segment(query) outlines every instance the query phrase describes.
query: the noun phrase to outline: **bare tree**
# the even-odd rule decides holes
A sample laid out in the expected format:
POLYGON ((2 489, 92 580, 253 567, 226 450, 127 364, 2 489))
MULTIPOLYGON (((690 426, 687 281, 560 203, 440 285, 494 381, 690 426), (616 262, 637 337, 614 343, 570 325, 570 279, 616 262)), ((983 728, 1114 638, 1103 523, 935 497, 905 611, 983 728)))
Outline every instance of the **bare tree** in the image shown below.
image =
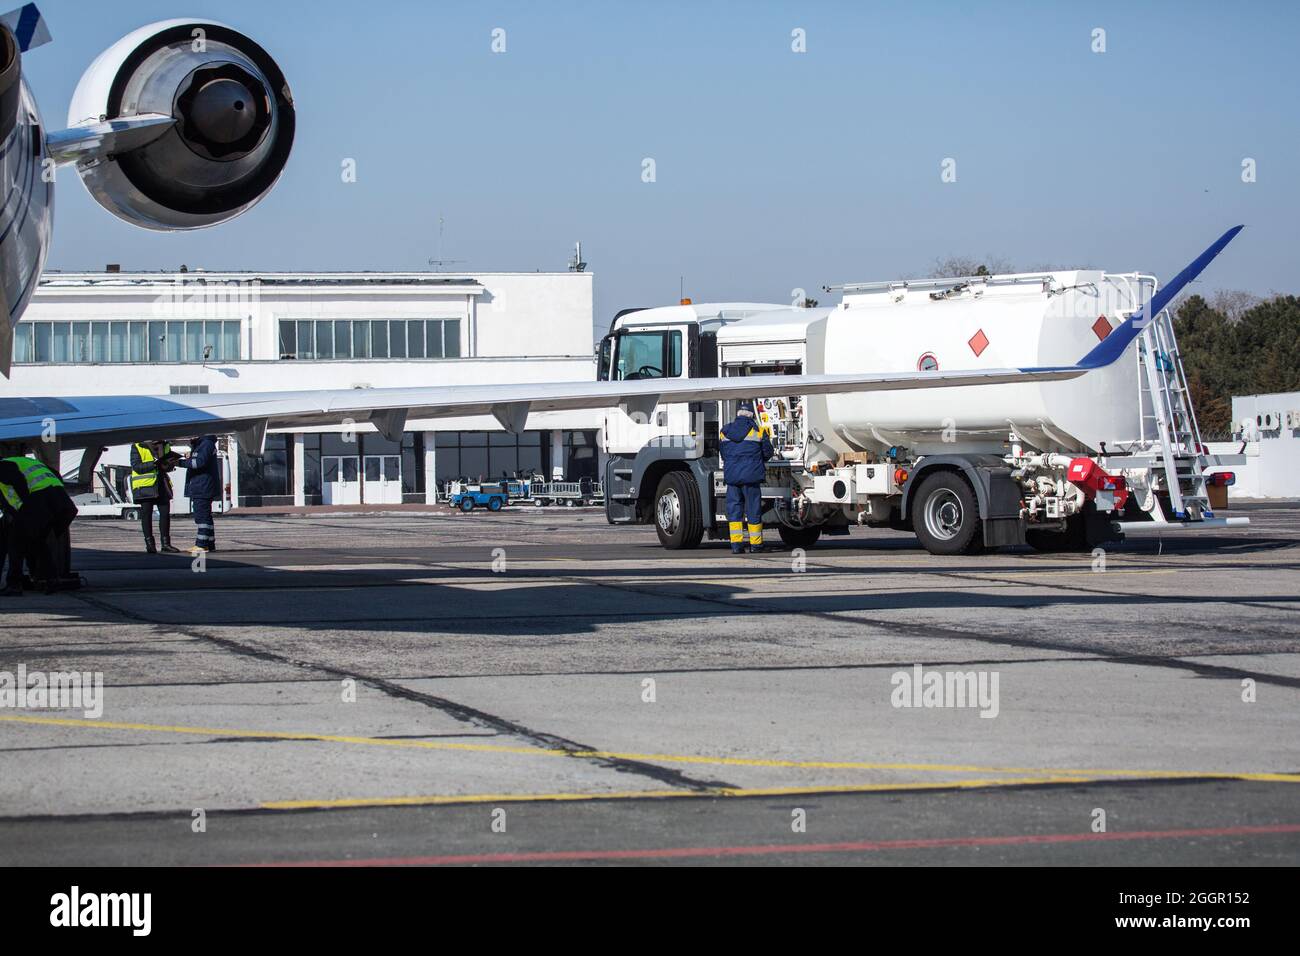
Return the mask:
POLYGON ((968 256, 952 256, 935 260, 933 268, 929 274, 929 278, 950 278, 983 275, 1007 274, 1014 271, 1010 262, 1004 258, 990 255, 981 259, 968 256))
POLYGON ((1248 292, 1239 290, 1218 290, 1209 297, 1209 303, 1211 307, 1225 316, 1230 323, 1235 323, 1248 311, 1263 302, 1262 298, 1248 292))

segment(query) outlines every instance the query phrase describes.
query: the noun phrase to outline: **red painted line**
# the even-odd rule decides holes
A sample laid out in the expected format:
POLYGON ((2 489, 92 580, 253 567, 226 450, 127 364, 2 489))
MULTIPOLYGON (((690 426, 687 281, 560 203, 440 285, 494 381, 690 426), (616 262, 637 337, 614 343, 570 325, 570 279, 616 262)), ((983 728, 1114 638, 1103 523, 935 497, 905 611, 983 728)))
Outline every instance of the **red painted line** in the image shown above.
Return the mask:
POLYGON ((1000 836, 937 838, 804 844, 780 844, 657 848, 618 850, 579 850, 446 855, 340 860, 248 864, 252 866, 289 867, 335 866, 350 867, 459 865, 466 864, 550 862, 752 856, 783 854, 870 852, 906 849, 1060 844, 1161 839, 1184 839, 1300 833, 1300 823, 1272 825, 1098 833, 1031 834, 1000 836))

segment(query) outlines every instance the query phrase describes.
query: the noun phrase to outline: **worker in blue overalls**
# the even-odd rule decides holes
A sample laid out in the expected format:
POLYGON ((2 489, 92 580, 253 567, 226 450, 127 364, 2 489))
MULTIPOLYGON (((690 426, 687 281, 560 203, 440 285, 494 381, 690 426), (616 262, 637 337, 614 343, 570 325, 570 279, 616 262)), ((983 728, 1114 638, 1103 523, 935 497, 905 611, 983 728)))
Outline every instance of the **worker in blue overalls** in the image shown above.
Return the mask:
POLYGON ((747 542, 750 552, 757 553, 763 549, 761 487, 765 472, 765 463, 774 455, 774 449, 764 429, 756 423, 754 405, 745 401, 740 405, 735 420, 721 430, 720 451, 724 468, 724 479, 727 485, 726 505, 732 554, 744 553, 747 542))
POLYGON ((190 499, 196 530, 196 544, 189 550, 193 554, 216 551, 215 530, 213 520, 212 503, 223 498, 223 473, 221 461, 217 453, 217 438, 211 434, 192 439, 190 456, 180 460, 179 465, 187 471, 183 492, 190 499))

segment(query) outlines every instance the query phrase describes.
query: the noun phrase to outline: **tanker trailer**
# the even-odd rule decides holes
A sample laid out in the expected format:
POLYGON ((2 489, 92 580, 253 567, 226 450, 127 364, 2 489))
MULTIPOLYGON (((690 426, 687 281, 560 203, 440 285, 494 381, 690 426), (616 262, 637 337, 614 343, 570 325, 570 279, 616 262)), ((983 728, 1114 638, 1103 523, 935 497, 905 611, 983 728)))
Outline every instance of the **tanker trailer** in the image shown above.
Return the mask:
MULTIPOLYGON (((1153 276, 1087 270, 881 282, 826 288, 843 294, 838 306, 819 309, 742 303, 633 310, 619 315, 601 347, 601 376, 644 375, 791 375, 789 393, 755 393, 759 416, 779 447, 763 485, 766 523, 791 547, 811 547, 824 534, 846 534, 851 524, 915 531, 921 544, 935 554, 974 553, 988 547, 1027 544, 1042 550, 1084 550, 1121 537, 1126 526, 1153 521, 1175 528, 1247 523, 1214 515, 1209 499, 1206 470, 1243 463, 1241 456, 1209 456, 1201 443, 1166 305, 1193 267, 1159 293, 1153 276), (1070 366, 1101 347, 1129 315, 1144 319, 1136 340, 1113 360, 1067 381, 799 395, 798 376, 874 370, 912 377, 961 370, 1070 366)), ((607 515, 612 523, 654 522, 665 548, 694 547, 705 533, 721 538, 724 527, 717 424, 734 414, 734 402, 660 407, 638 422, 617 408, 607 411, 605 433, 607 515)))

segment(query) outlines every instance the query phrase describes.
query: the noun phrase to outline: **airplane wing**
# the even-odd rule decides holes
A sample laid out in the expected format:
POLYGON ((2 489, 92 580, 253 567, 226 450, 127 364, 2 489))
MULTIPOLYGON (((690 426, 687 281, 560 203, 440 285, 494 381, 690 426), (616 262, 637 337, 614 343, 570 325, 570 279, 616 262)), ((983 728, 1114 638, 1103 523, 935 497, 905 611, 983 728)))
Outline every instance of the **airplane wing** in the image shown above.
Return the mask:
POLYGON ((530 412, 624 406, 630 413, 649 415, 658 403, 747 398, 763 393, 814 394, 900 390, 1054 381, 1073 379, 1118 360, 1151 317, 1163 310, 1186 284, 1193 280, 1243 227, 1230 229, 1153 298, 1145 309, 1129 317, 1076 365, 1030 368, 817 375, 549 383, 478 386, 472 385, 280 392, 62 398, 0 398, 0 442, 36 444, 55 442, 63 449, 86 448, 157 438, 178 438, 207 433, 236 433, 249 451, 261 451, 267 429, 308 429, 316 426, 369 422, 390 439, 400 435, 407 420, 491 414, 509 431, 522 432, 530 412))
POLYGON ((86 124, 48 133, 46 139, 47 154, 58 164, 70 162, 85 164, 101 161, 109 156, 128 152, 142 147, 159 138, 176 124, 175 118, 167 115, 150 113, 86 124))
POLYGON ((211 433, 241 432, 255 435, 267 429, 299 429, 350 422, 371 422, 387 435, 401 435, 406 420, 493 414, 508 431, 522 431, 529 412, 601 408, 622 405, 632 412, 648 415, 658 403, 747 398, 767 391, 800 394, 927 388, 1070 379, 1086 373, 1084 368, 1067 367, 1050 369, 989 369, 951 372, 789 376, 777 375, 722 378, 451 386, 176 395, 163 397, 121 396, 71 398, 0 398, 0 442, 39 441, 43 435, 55 435, 64 449, 211 433))

